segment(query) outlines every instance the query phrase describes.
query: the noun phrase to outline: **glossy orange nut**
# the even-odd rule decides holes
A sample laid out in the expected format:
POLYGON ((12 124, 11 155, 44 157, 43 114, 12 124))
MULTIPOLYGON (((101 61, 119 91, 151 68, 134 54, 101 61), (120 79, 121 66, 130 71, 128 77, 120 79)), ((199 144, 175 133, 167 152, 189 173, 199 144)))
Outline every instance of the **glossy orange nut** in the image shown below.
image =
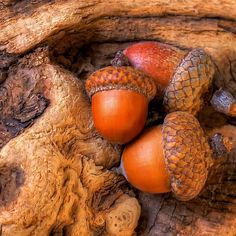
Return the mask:
POLYGON ((126 177, 129 183, 138 189, 145 192, 154 193, 163 193, 171 191, 170 186, 170 179, 165 163, 164 159, 164 155, 162 143, 162 125, 155 127, 147 129, 142 135, 127 146, 122 154, 121 167, 123 173, 126 177))
POLYGON ((147 98, 143 95, 133 91, 129 90, 108 90, 106 91, 98 92, 92 96, 92 113, 95 126, 98 131, 103 137, 111 142, 123 144, 128 142, 141 132, 145 124, 147 116, 148 106, 148 102, 147 98))
POLYGON ((168 85, 171 78, 175 70, 175 69, 184 57, 185 56, 185 52, 171 46, 163 44, 156 42, 141 42, 132 45, 126 48, 123 53, 128 59, 131 65, 137 68, 142 70, 154 78, 157 84, 161 85, 164 89, 168 85))

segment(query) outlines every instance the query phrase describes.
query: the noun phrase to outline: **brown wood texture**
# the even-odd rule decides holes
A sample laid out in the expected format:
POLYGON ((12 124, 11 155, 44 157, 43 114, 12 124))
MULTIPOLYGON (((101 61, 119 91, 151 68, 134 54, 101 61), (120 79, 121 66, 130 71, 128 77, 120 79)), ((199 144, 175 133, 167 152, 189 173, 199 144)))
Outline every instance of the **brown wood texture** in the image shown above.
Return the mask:
MULTIPOLYGON (((120 151, 119 147, 115 147, 100 139, 93 128, 88 100, 85 96, 83 83, 89 73, 109 64, 115 53, 131 43, 144 40, 154 40, 170 44, 183 49, 202 48, 212 57, 216 67, 213 89, 223 87, 236 96, 236 0, 213 0, 209 1, 197 0, 190 1, 178 0, 137 0, 107 1, 91 0, 87 1, 67 0, 55 0, 23 1, 5 0, 0 2, 0 89, 5 85, 1 83, 6 79, 23 76, 46 76, 54 87, 48 92, 51 98, 50 105, 31 127, 5 145, 0 151, 0 186, 10 186, 0 191, 0 226, 2 235, 78 235, 78 231, 82 235, 131 235, 137 223, 139 208, 132 194, 121 179, 108 170, 117 163, 120 151), (49 46, 50 56, 38 52, 37 48, 45 45, 49 46), (13 194, 6 205, 3 201, 12 190, 13 194), (75 100, 81 106, 78 110, 74 104, 75 100), (76 125, 77 120, 73 117, 78 115, 80 123, 76 125), (73 88, 77 76, 78 86, 73 88), (118 218, 126 217, 120 224, 118 218), (52 133, 49 132, 49 127, 54 127, 52 133), (51 176, 48 180, 44 178, 47 174, 51 176), (66 96, 65 104, 61 103, 66 96), (55 93, 59 99, 55 101, 55 93)), ((207 105, 198 117, 206 133, 210 134, 219 130, 233 138, 234 148, 231 154, 224 160, 220 160, 210 175, 206 186, 198 198, 188 202, 181 202, 174 199, 170 194, 157 195, 135 192, 141 206, 141 216, 135 234, 144 236, 181 235, 225 235, 236 236, 236 120, 213 111, 207 105)))

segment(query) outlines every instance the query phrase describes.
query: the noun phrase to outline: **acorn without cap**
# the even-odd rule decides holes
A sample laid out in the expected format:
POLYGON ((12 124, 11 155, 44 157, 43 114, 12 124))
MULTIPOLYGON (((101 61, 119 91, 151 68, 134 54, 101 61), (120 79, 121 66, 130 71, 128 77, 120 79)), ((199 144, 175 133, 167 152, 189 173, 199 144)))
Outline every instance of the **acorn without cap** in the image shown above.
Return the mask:
POLYGON ((148 105, 149 101, 156 95, 156 88, 155 83, 151 77, 140 71, 131 67, 115 67, 109 66, 92 73, 86 81, 86 90, 92 101, 92 113, 95 127, 102 136, 111 142, 121 144, 126 143, 133 139, 143 129, 147 117, 148 105))
POLYGON ((186 201, 196 197, 202 189, 208 176, 209 169, 213 164, 215 158, 225 155, 232 147, 229 139, 217 134, 211 138, 209 144, 197 119, 191 114, 184 112, 174 112, 167 115, 162 125, 150 128, 145 131, 136 139, 125 148, 123 153, 119 170, 133 186, 143 191, 151 193, 163 193, 172 191, 178 200, 186 201))
POLYGON ((202 101, 202 95, 208 91, 209 86, 211 83, 214 72, 214 66, 210 58, 203 49, 194 49, 190 51, 181 50, 166 44, 155 42, 140 42, 127 47, 123 52, 123 56, 121 56, 121 52, 118 53, 113 63, 124 61, 124 56, 129 60, 130 65, 143 71, 153 77, 160 92, 163 92, 164 100, 163 104, 167 112, 180 111, 186 111, 192 114, 196 114, 200 109, 202 101))

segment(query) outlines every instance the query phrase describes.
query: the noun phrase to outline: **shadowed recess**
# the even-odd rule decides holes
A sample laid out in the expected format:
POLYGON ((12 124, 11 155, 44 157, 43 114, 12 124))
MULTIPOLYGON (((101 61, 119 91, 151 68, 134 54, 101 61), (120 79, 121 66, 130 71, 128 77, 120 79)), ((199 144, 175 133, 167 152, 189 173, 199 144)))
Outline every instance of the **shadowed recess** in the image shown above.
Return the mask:
POLYGON ((25 176, 24 172, 20 167, 14 166, 3 166, 1 167, 0 168, 0 207, 5 206, 16 199, 20 191, 20 188, 23 184, 25 180, 25 176))
POLYGON ((44 94, 46 90, 45 87, 45 79, 41 78, 34 70, 24 68, 16 72, 13 71, 9 76, 4 83, 0 85, 0 148, 2 148, 6 143, 19 134, 27 127, 33 124, 35 119, 42 114, 49 103, 48 99, 46 98, 44 94))

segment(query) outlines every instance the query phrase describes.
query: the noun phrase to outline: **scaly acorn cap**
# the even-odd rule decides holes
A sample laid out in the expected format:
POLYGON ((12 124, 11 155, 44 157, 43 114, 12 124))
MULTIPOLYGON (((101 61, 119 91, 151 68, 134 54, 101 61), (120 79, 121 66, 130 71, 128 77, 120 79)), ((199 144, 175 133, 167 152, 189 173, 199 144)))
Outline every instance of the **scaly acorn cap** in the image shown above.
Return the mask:
POLYGON ((208 175, 208 171, 212 164, 212 153, 209 145, 201 127, 197 119, 192 115, 185 112, 178 111, 168 114, 165 118, 163 125, 163 144, 166 167, 170 175, 171 189, 177 199, 183 201, 187 201, 197 196, 202 189, 206 181, 208 175))
POLYGON ((164 96, 164 100, 163 104, 168 112, 179 111, 186 111, 194 115, 199 111, 203 101, 201 97, 204 93, 208 91, 209 85, 211 84, 214 73, 214 65, 210 57, 201 49, 193 49, 183 58, 181 62, 176 69, 172 78, 168 86, 165 91, 164 96))
POLYGON ((101 91, 112 90, 121 90, 119 89, 128 90, 132 90, 144 95, 149 101, 153 99, 156 93, 156 86, 154 80, 143 72, 128 66, 124 66, 118 67, 109 66, 96 71, 90 75, 86 82, 86 90, 90 98, 96 93, 101 91))

